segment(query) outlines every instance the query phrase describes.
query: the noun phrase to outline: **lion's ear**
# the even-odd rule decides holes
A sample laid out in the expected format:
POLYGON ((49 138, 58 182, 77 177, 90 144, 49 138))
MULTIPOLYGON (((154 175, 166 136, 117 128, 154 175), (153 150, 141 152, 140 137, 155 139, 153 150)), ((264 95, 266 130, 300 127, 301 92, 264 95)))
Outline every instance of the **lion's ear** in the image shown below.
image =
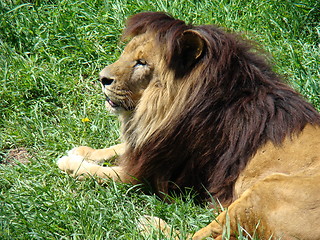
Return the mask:
POLYGON ((182 49, 184 53, 185 57, 189 58, 189 61, 193 61, 198 59, 201 55, 203 51, 204 47, 204 41, 203 39, 197 31, 193 30, 187 30, 183 33, 182 40, 182 49))
POLYGON ((171 67, 175 70, 177 77, 182 76, 191 71, 193 66, 196 64, 203 54, 205 45, 204 41, 199 32, 192 30, 186 30, 178 40, 178 42, 174 51, 174 55, 171 60, 171 67))

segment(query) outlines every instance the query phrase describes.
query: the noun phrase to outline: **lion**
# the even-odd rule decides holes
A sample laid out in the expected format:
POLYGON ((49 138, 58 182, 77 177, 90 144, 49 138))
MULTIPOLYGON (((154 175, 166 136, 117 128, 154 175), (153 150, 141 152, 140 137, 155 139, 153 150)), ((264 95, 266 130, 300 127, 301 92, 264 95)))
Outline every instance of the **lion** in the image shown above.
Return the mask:
MULTIPOLYGON (((123 143, 109 148, 96 150, 85 146, 74 148, 65 156, 58 160, 59 168, 76 177, 97 176, 100 182, 110 179, 134 184, 147 182, 158 194, 169 194, 180 189, 193 188, 204 202, 216 198, 226 209, 207 226, 194 233, 190 238, 201 239, 208 237, 223 239, 226 226, 230 228, 231 237, 237 237, 241 225, 247 234, 262 239, 320 239, 319 215, 320 211, 320 115, 313 106, 284 82, 274 71, 263 55, 258 53, 251 44, 236 34, 227 32, 215 26, 203 25, 198 26, 190 25, 165 13, 153 12, 138 13, 128 19, 122 38, 128 42, 118 60, 100 71, 100 79, 107 107, 120 116, 123 143), (102 167, 101 163, 114 156, 118 156, 118 166, 102 167)), ((169 228, 162 219, 160 228, 169 228)))

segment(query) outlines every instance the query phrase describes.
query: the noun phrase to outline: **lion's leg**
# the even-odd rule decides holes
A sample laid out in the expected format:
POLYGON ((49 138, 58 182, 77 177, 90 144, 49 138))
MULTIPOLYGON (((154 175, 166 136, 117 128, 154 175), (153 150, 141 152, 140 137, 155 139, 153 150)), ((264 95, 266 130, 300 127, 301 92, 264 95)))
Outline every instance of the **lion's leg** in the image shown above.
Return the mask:
POLYGON ((122 167, 120 166, 109 167, 105 167, 92 163, 85 161, 83 157, 75 155, 71 155, 60 158, 57 162, 59 168, 74 177, 78 177, 80 179, 87 176, 94 176, 99 177, 99 181, 103 182, 104 180, 111 179, 118 181, 125 182, 130 182, 128 175, 124 172, 122 167))
POLYGON ((239 231, 239 225, 245 229, 245 234, 254 235, 255 233, 256 227, 259 223, 259 219, 253 209, 255 209, 254 203, 251 200, 251 195, 243 197, 237 200, 228 207, 228 209, 219 214, 217 218, 208 225, 195 233, 192 238, 194 240, 206 239, 208 237, 212 237, 216 240, 217 239, 237 239, 236 236, 240 234, 239 231))
POLYGON ((85 146, 76 147, 69 151, 68 155, 71 156, 71 155, 75 155, 83 157, 87 161, 97 163, 104 163, 104 161, 113 157, 115 157, 123 154, 125 150, 125 145, 123 142, 122 144, 118 144, 105 149, 93 149, 89 147, 85 146))
POLYGON ((273 174, 256 184, 245 192, 234 202, 229 206, 227 211, 222 212, 212 223, 195 233, 193 240, 203 239, 210 236, 223 238, 223 234, 225 229, 233 236, 239 234, 239 224, 245 231, 244 233, 253 236, 257 236, 261 239, 320 239, 320 228, 314 227, 320 216, 320 194, 319 190, 320 182, 320 176, 293 176, 282 174, 273 174))
MULTIPOLYGON (((214 239, 225 239, 228 232, 230 235, 230 239, 235 239, 236 235, 239 235, 239 225, 245 230, 245 234, 254 235, 258 233, 257 227, 261 222, 265 223, 265 211, 272 210, 267 208, 268 204, 272 204, 273 198, 272 200, 273 195, 266 183, 267 180, 263 180, 243 193, 240 198, 235 201, 212 222, 208 225, 195 233, 192 239, 195 240, 204 239, 207 237, 214 237, 214 239), (265 203, 266 197, 269 198, 269 203, 265 203)), ((263 234, 267 239, 272 235, 265 227, 264 231, 258 232, 263 234)), ((275 181, 274 184, 278 184, 275 181)))
POLYGON ((257 235, 263 239, 269 239, 272 235, 267 223, 268 214, 274 210, 273 206, 274 200, 274 192, 272 191, 279 183, 278 176, 272 176, 261 181, 246 191, 224 211, 211 223, 194 234, 192 239, 195 240, 205 239, 207 237, 214 237, 214 239, 225 239, 228 234, 230 239, 236 239, 236 236, 242 234, 254 236, 257 235), (239 233, 239 226, 246 230, 239 233))
POLYGON ((140 229, 140 233, 145 237, 149 236, 154 232, 159 232, 159 231, 167 238, 179 240, 180 232, 174 229, 168 224, 163 220, 157 217, 144 215, 146 216, 140 217, 138 224, 138 228, 140 229))
MULTIPOLYGON (((231 215, 225 211, 224 211, 212 222, 210 224, 203 228, 198 231, 193 235, 192 240, 197 240, 204 239, 208 237, 212 237, 216 240, 224 239, 223 236, 225 230, 226 224, 226 220, 230 218, 230 222, 228 224, 230 228, 230 232, 237 229, 234 229, 235 225, 231 215), (227 219, 227 214, 228 214, 228 218, 227 219)), ((233 239, 233 236, 229 236, 232 237, 229 239, 233 239)))
MULTIPOLYGON (((151 216, 144 216, 139 219, 138 227, 140 231, 143 236, 149 236, 154 232, 161 231, 162 234, 167 238, 179 240, 182 237, 180 232, 172 227, 163 220, 157 217, 151 216)), ((206 237, 215 236, 215 240, 221 240, 226 238, 222 238, 222 226, 216 222, 213 222, 207 226, 199 231, 193 236, 190 234, 185 238, 188 239, 197 239, 195 240, 201 239, 205 239, 206 237)), ((225 212, 223 212, 218 218, 224 219, 225 217, 225 212)), ((231 237, 230 239, 236 239, 231 237)))
MULTIPOLYGON (((164 236, 168 238, 181 239, 181 235, 179 231, 174 229, 163 220, 157 217, 149 216, 144 216, 139 219, 138 227, 140 230, 142 235, 145 236, 151 235, 150 234, 155 231, 161 231, 164 236)), ((205 239, 208 237, 214 237, 215 240, 219 240, 226 239, 223 236, 224 225, 226 224, 226 210, 218 216, 216 220, 211 223, 197 232, 193 235, 194 236, 190 235, 185 238, 195 240, 205 239)), ((231 240, 236 239, 232 236, 229 236, 231 240)))

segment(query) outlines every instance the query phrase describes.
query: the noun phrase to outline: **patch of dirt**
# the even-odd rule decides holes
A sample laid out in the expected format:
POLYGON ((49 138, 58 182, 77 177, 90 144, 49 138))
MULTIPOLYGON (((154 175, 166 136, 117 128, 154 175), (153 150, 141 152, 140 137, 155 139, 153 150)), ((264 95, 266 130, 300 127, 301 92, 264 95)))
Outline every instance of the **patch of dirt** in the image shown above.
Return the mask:
POLYGON ((19 162, 23 164, 27 164, 30 163, 30 158, 31 160, 32 156, 25 148, 21 147, 20 148, 10 149, 2 161, 0 159, 0 164, 4 164, 13 165, 19 162))

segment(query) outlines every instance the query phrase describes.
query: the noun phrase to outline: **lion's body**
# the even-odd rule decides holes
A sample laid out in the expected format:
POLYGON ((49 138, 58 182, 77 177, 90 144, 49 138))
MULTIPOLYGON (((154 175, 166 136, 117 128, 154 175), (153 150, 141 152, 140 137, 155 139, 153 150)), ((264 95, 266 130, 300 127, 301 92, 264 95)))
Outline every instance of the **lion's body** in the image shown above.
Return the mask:
MULTIPOLYGON (((189 26, 162 13, 142 13, 135 16, 129 20, 124 36, 132 37, 118 61, 107 67, 99 74, 107 101, 107 105, 120 114, 124 143, 107 149, 94 150, 86 147, 75 148, 58 162, 60 168, 76 176, 83 174, 90 174, 133 183, 146 181, 150 183, 157 192, 169 193, 183 187, 193 187, 204 201, 209 198, 208 194, 219 199, 228 209, 232 234, 238 231, 238 223, 251 234, 257 233, 261 239, 267 239, 271 236, 284 239, 320 239, 320 234, 316 222, 320 212, 319 180, 320 168, 320 116, 314 108, 289 87, 282 82, 263 59, 251 51, 251 47, 245 42, 214 27, 206 26, 189 26), (83 157, 96 162, 121 154, 118 167, 102 167, 96 164, 83 161, 83 157)), ((220 224, 215 221, 194 235, 194 240, 208 236, 222 237, 226 214, 224 211, 218 218, 220 224)))
POLYGON ((320 127, 315 128, 308 125, 303 132, 298 136, 291 139, 286 139, 280 148, 270 143, 258 150, 257 154, 250 160, 246 168, 241 173, 235 185, 235 200, 239 198, 238 202, 234 202, 229 208, 229 213, 232 218, 233 229, 237 228, 237 222, 251 234, 254 233, 262 239, 268 239, 271 235, 275 239, 318 239, 320 236, 320 229, 315 225, 320 215, 320 171, 320 152, 319 148, 320 144, 320 127), (257 227, 258 222, 260 226, 257 227))
POLYGON ((280 173, 293 176, 293 175, 308 176, 320 175, 320 148, 319 150, 320 142, 320 127, 307 126, 298 136, 291 137, 292 139, 288 138, 283 142, 281 146, 276 146, 270 142, 260 148, 252 159, 248 163, 245 169, 240 174, 235 185, 235 199, 239 198, 243 193, 245 191, 251 187, 256 183, 273 174, 280 173))

